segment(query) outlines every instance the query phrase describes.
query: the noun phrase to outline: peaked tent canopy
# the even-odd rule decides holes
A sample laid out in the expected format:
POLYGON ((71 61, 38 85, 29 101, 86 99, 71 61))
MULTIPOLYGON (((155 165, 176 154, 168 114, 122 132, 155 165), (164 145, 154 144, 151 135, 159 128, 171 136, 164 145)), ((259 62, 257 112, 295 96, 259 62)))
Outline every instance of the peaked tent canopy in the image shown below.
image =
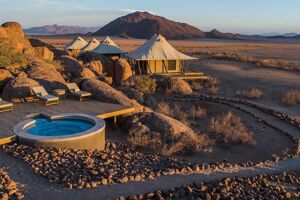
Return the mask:
POLYGON ((100 43, 96 38, 94 38, 90 41, 89 42, 83 49, 82 47, 82 51, 91 51, 95 49, 100 43))
POLYGON ((135 51, 127 56, 132 59, 134 64, 135 72, 137 74, 143 75, 152 74, 178 74, 182 73, 184 69, 184 65, 189 63, 183 61, 196 60, 198 59, 186 55, 178 51, 168 43, 164 37, 160 35, 154 35, 151 39, 146 42, 135 51))
POLYGON ((69 44, 64 47, 64 49, 69 50, 80 50, 86 46, 88 44, 82 37, 78 36, 78 37, 72 40, 69 44))
POLYGON ((138 61, 160 60, 195 60, 198 58, 194 58, 186 55, 178 51, 172 46, 168 43, 164 37, 160 35, 154 35, 151 39, 146 42, 135 51, 127 56, 131 58, 138 61))
POLYGON ((98 47, 93 50, 92 52, 101 54, 106 55, 115 55, 124 54, 125 52, 120 49, 111 39, 107 36, 104 40, 100 42, 100 46, 99 44, 98 47))

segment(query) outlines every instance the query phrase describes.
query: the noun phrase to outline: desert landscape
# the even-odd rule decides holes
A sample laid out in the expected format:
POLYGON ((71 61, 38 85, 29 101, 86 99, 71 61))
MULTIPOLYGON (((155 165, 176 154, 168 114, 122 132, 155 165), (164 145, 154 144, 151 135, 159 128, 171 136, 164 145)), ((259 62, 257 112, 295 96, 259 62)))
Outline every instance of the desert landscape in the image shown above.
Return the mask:
POLYGON ((135 12, 116 19, 101 28, 51 25, 23 30, 22 24, 15 22, 3 23, 0 28, 0 199, 119 199, 214 199, 300 199, 300 43, 299 36, 265 36, 224 33, 214 30, 206 32, 187 24, 177 22, 146 12, 135 12), (94 33, 88 31, 96 29, 94 33))

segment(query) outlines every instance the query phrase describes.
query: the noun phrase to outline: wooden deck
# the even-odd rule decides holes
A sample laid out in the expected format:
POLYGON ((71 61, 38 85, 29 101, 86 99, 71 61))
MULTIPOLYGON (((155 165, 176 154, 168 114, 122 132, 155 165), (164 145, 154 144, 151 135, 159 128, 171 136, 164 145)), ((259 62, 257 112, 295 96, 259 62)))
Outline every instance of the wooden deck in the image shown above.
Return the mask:
POLYGON ((42 102, 28 103, 22 103, 14 104, 14 112, 8 112, 0 113, 0 145, 8 143, 17 139, 12 131, 14 126, 18 123, 24 120, 41 113, 52 115, 63 113, 83 113, 92 115, 100 117, 104 119, 121 115, 132 113, 135 109, 121 105, 105 103, 93 100, 84 101, 70 100, 62 100, 58 105, 54 105, 46 107, 42 102))

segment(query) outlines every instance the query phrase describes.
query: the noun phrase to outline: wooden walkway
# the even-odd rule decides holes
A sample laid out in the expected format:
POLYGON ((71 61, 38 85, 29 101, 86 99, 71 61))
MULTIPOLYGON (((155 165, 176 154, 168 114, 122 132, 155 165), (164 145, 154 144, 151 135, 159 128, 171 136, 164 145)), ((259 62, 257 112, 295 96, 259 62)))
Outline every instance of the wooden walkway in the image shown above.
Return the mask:
POLYGON ((53 105, 46 107, 42 102, 28 103, 22 103, 14 104, 14 112, 8 112, 0 113, 0 145, 8 143, 16 140, 15 134, 13 132, 13 127, 18 123, 38 114, 43 113, 50 115, 53 115, 63 113, 83 113, 92 115, 97 116, 104 119, 121 115, 132 113, 135 110, 132 108, 117 104, 103 103, 98 101, 92 100, 85 101, 71 100, 63 100, 57 105, 53 105))

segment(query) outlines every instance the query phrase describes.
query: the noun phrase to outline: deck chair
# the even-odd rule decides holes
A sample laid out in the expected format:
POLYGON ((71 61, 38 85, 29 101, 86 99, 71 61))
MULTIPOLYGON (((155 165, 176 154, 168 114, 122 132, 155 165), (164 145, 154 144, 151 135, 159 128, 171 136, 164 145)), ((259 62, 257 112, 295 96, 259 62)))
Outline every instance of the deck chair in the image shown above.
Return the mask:
POLYGON ((53 96, 54 95, 49 95, 46 90, 41 86, 37 86, 39 87, 33 87, 32 90, 36 97, 40 100, 45 101, 46 105, 47 106, 51 105, 55 105, 58 104, 59 100, 59 97, 53 96))
POLYGON ((9 102, 1 100, 3 99, 1 97, 0 99, 0 112, 13 111, 13 104, 9 102))
POLYGON ((75 97, 79 98, 80 101, 86 100, 90 98, 91 98, 92 94, 88 92, 80 90, 76 83, 70 83, 66 85, 68 89, 70 95, 75 97))

